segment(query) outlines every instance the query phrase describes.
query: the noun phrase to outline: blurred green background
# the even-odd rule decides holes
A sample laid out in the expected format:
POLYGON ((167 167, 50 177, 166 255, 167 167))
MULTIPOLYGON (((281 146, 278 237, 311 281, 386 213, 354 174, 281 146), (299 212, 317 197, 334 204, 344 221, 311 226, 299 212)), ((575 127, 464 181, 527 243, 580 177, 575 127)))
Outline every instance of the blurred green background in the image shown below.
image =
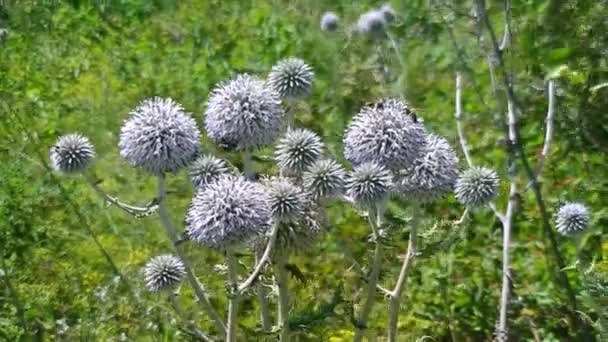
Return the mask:
MULTIPOLYGON (((128 167, 118 154, 118 133, 123 120, 141 99, 155 95, 174 98, 192 113, 201 126, 208 92, 219 82, 244 71, 264 78, 274 63, 286 57, 299 56, 314 68, 316 79, 312 96, 296 107, 296 125, 313 129, 324 138, 329 155, 343 161, 341 136, 350 119, 365 102, 389 96, 406 97, 429 128, 458 146, 454 113, 455 72, 464 74, 464 123, 475 163, 496 168, 502 178, 499 208, 505 207, 507 190, 504 92, 493 92, 488 61, 493 61, 489 37, 479 24, 473 1, 429 0, 392 1, 398 17, 389 30, 405 63, 402 67, 389 40, 354 36, 349 32, 359 15, 383 2, 335 0, 250 1, 124 1, 0 2, 0 28, 5 29, 0 49, 0 339, 67 341, 160 341, 187 340, 165 298, 145 292, 140 269, 150 257, 171 250, 156 216, 136 219, 115 208, 107 208, 81 179, 50 174, 45 168, 49 148, 62 133, 79 132, 91 138, 99 156, 93 168, 104 188, 127 202, 144 203, 155 196, 155 179, 128 167), (321 14, 329 9, 341 16, 341 32, 327 33, 318 28, 321 14)), ((606 1, 510 0, 513 36, 504 55, 521 107, 522 142, 533 166, 542 148, 547 105, 546 79, 557 80, 556 129, 553 148, 540 181, 551 216, 562 201, 582 201, 592 209, 592 227, 581 241, 557 237, 568 268, 564 269, 580 301, 575 314, 599 333, 597 302, 574 263, 595 263, 601 272, 608 247, 608 158, 608 26, 606 1)), ((449 222, 461 216, 463 210, 452 196, 425 208, 423 247, 457 233, 459 241, 419 261, 406 286, 400 318, 401 341, 491 341, 496 321, 501 281, 502 228, 488 209, 475 211, 465 229, 455 233, 449 222)), ((290 260, 302 274, 292 279, 294 341, 347 341, 353 336, 352 307, 360 301, 363 282, 338 247, 340 241, 347 241, 359 263, 367 264, 369 230, 363 217, 346 205, 335 203, 328 212, 332 228, 310 254, 290 260)), ((573 341, 579 333, 567 318, 572 309, 562 288, 555 284, 556 269, 531 191, 521 193, 521 206, 515 221, 512 253, 514 286, 510 314, 512 340, 573 341)), ((393 287, 408 239, 402 223, 407 217, 407 207, 395 201, 390 209, 390 242, 380 280, 387 287, 393 287)), ((202 281, 211 289, 212 299, 221 309, 226 305, 224 276, 214 267, 222 262, 221 255, 190 244, 187 249, 202 281)), ((192 191, 185 171, 169 177, 171 211, 174 222, 182 222, 192 191)), ((252 296, 243 303, 239 321, 242 340, 272 341, 274 337, 257 333, 257 305, 252 296)), ((189 286, 181 286, 181 298, 190 318, 207 330, 213 327, 193 301, 189 286)), ((387 319, 387 303, 379 294, 370 328, 383 337, 387 319)), ((489 1, 487 7, 495 31, 502 37, 505 19, 502 1, 489 1)), ((257 151, 256 171, 274 173, 274 165, 266 161, 272 149, 257 151)), ((204 150, 220 153, 204 138, 204 150)), ((221 153, 238 165, 238 155, 221 153)), ((517 178, 523 189, 528 182, 523 174, 517 178)))

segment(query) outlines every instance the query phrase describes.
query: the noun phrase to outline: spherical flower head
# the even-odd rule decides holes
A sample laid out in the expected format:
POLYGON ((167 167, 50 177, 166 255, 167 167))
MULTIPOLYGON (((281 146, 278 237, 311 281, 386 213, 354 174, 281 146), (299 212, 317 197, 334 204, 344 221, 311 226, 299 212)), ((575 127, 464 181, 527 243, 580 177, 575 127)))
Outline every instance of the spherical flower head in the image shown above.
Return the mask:
POLYGON ((345 183, 346 173, 343 167, 333 160, 328 159, 326 160, 320 160, 313 164, 303 175, 303 186, 311 195, 314 200, 321 200, 341 195, 343 191, 345 183))
POLYGON ((574 203, 566 203, 560 207, 557 214, 556 223, 557 230, 561 235, 568 236, 573 236, 585 230, 589 226, 590 220, 590 216, 588 208, 584 204, 572 202, 574 203))
POLYGON ((161 255, 153 258, 146 264, 143 270, 146 285, 149 291, 153 292, 157 292, 165 290, 172 290, 181 282, 182 278, 186 273, 185 266, 180 258, 172 255, 161 255))
POLYGON ((200 143, 199 139, 200 133, 195 121, 183 108, 180 104, 169 98, 154 97, 143 101, 129 116, 122 126, 119 140, 120 154, 130 165, 140 168, 153 175, 175 172, 189 165, 198 156, 200 143))
POLYGON ((187 228, 186 233, 189 238, 198 242, 204 246, 220 250, 225 250, 241 243, 246 243, 255 236, 264 232, 269 228, 272 218, 271 200, 267 190, 260 184, 249 181, 241 176, 228 175, 223 177, 199 190, 195 195, 187 214, 186 221, 187 228))
POLYGON ((393 186, 393 176, 389 170, 378 164, 371 162, 366 162, 355 167, 348 175, 345 186, 346 190, 346 195, 355 203, 364 206, 373 205, 383 201, 389 194, 393 186))
POLYGON ((356 24, 356 29, 359 33, 372 36, 373 35, 380 35, 385 32, 387 24, 384 14, 378 10, 371 10, 361 15, 358 20, 356 24))
POLYGON ((272 177, 263 180, 262 183, 266 188, 270 197, 271 208, 273 217, 275 220, 284 221, 288 221, 298 217, 303 212, 309 201, 306 194, 302 188, 294 184, 288 179, 284 177, 272 177))
POLYGON ((461 174, 456 183, 454 192, 456 197, 459 202, 467 207, 477 207, 485 205, 491 202, 496 196, 498 192, 499 183, 499 179, 495 171, 491 169, 483 167, 472 167, 461 174))
POLYGON ((321 157, 323 150, 323 144, 319 136, 311 130, 305 129, 288 129, 284 136, 278 142, 275 152, 275 158, 280 169, 285 173, 291 175, 299 175, 317 161, 321 157))
POLYGON ((311 91, 314 78, 314 73, 311 67, 302 60, 298 58, 291 57, 280 61, 275 65, 272 68, 268 76, 267 83, 273 89, 283 98, 290 99, 294 99, 308 96, 311 91))
POLYGON ((202 187, 219 179, 221 176, 233 173, 234 170, 227 162, 212 155, 203 155, 196 159, 189 168, 189 175, 193 185, 196 189, 202 187))
POLYGON ((404 102, 397 100, 383 100, 374 104, 363 107, 359 113, 354 117, 346 130, 344 137, 344 157, 355 164, 372 161, 382 165, 391 170, 399 170, 407 168, 418 158, 426 142, 426 134, 423 126, 414 120, 415 116, 404 102))
POLYGON ((50 156, 51 166, 55 171, 68 174, 75 173, 81 173, 85 171, 88 166, 92 163, 95 157, 95 151, 94 147, 90 142, 88 138, 76 133, 72 134, 68 134, 60 137, 50 150, 50 156))
POLYGON ((334 32, 338 30, 340 18, 336 13, 328 11, 329 12, 325 12, 321 18, 320 22, 320 26, 323 31, 330 32, 334 32))
POLYGON ((388 4, 384 4, 379 10, 382 14, 384 18, 387 23, 390 23, 394 21, 396 17, 396 13, 392 6, 388 4))
POLYGON ((428 134, 426 140, 426 144, 423 149, 421 155, 414 161, 413 165, 406 169, 399 172, 399 179, 398 186, 401 195, 412 201, 431 202, 436 200, 446 193, 451 192, 458 178, 458 159, 455 152, 446 139, 432 134, 428 134))
POLYGON ((226 149, 239 151, 252 150, 271 144, 280 132, 282 112, 281 102, 278 94, 259 79, 246 74, 242 74, 231 80, 222 83, 213 90, 208 102, 205 119, 205 126, 209 137, 217 144, 226 149))

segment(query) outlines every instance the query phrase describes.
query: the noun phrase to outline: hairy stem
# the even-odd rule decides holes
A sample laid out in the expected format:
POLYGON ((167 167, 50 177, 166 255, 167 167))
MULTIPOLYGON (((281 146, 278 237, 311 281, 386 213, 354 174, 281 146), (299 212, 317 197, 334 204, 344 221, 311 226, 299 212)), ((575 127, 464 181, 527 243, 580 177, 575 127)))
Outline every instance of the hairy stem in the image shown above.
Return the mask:
POLYGON ((364 304, 358 319, 358 326, 353 339, 353 342, 359 342, 362 340, 366 327, 368 319, 374 304, 381 265, 383 251, 379 229, 382 221, 383 210, 378 207, 370 210, 368 215, 370 227, 373 233, 375 247, 372 261, 370 268, 367 285, 367 290, 364 304))
POLYGON ((396 285, 389 296, 389 324, 388 328, 387 341, 392 342, 397 341, 398 331, 398 320, 400 308, 401 297, 407 277, 412 266, 417 253, 417 233, 420 217, 419 208, 417 204, 412 205, 412 216, 409 241, 408 242, 408 249, 401 268, 396 285))
POLYGON ((278 223, 274 223, 271 230, 268 244, 267 245, 262 256, 258 261, 253 272, 250 275, 243 283, 239 285, 237 290, 239 294, 242 294, 256 281, 265 265, 267 261, 268 261, 276 243, 279 227, 278 223))
POLYGON ((181 259, 186 270, 186 276, 194 291, 199 301, 209 316, 209 317, 214 323, 217 330, 221 335, 225 335, 226 329, 225 324, 215 309, 210 301, 207 293, 203 286, 199 281, 189 263, 185 255, 178 245, 178 235, 176 229, 170 220, 166 204, 166 187, 164 179, 164 175, 158 175, 158 193, 157 197, 159 202, 159 215, 163 226, 172 243, 173 246, 177 254, 181 259))
POLYGON ((287 271, 285 267, 286 261, 286 257, 278 258, 275 267, 275 273, 278 290, 278 314, 279 336, 279 341, 285 342, 289 340, 289 326, 288 322, 290 305, 290 296, 288 286, 288 278, 287 271))
POLYGON ((227 324, 226 342, 235 342, 237 339, 236 333, 237 331, 237 317, 239 297, 240 297, 237 291, 236 291, 238 284, 237 265, 237 261, 232 250, 229 249, 226 253, 226 257, 228 266, 228 278, 230 290, 227 324))

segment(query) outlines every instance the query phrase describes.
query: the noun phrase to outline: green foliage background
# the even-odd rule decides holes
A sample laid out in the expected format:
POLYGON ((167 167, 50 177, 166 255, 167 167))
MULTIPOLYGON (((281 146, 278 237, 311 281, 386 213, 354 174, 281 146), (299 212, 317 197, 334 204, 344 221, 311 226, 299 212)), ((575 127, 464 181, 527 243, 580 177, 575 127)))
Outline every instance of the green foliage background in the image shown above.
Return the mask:
MULTIPOLYGON (((0 339, 169 341, 186 339, 165 298, 144 292, 139 268, 153 255, 171 251, 156 216, 135 219, 114 208, 107 208, 80 179, 56 176, 47 171, 48 149, 59 135, 78 131, 90 137, 98 152, 95 171, 105 188, 128 202, 143 203, 154 197, 155 181, 143 173, 129 168, 119 157, 117 142, 121 123, 142 98, 158 95, 175 98, 202 124, 205 101, 214 85, 243 71, 264 77, 278 59, 296 55, 312 65, 316 74, 313 96, 297 107, 297 124, 317 131, 324 139, 330 155, 342 160, 341 135, 347 123, 364 103, 388 96, 405 96, 430 128, 458 146, 454 117, 455 72, 464 73, 464 122, 475 162, 496 168, 503 179, 498 207, 505 207, 507 190, 504 97, 500 88, 493 93, 488 65, 491 44, 476 22, 473 1, 408 0, 392 2, 399 16, 390 29, 407 68, 402 69, 389 42, 352 36, 346 32, 327 34, 319 29, 318 20, 326 9, 339 13, 345 32, 361 13, 381 3, 371 1, 248 0, 168 1, 121 0, 85 4, 77 1, 1 3, 0 24, 9 31, 0 44, 0 277, 0 339)), ((606 1, 511 0, 513 36, 504 56, 522 107, 521 122, 523 141, 528 159, 534 163, 542 147, 547 104, 545 82, 549 77, 558 81, 555 143, 541 181, 549 211, 554 213, 562 200, 584 201, 593 211, 592 230, 579 242, 578 259, 600 265, 608 249, 608 181, 608 86, 606 1)), ((453 234, 450 223, 463 212, 452 196, 425 208, 425 246, 457 233, 459 241, 418 262, 405 291, 400 320, 401 340, 483 341, 491 339, 497 315, 501 276, 502 229, 489 210, 476 211, 466 228, 453 234)), ((329 211, 331 230, 309 255, 292 259, 304 278, 293 282, 295 339, 315 341, 348 341, 354 329, 349 312, 361 297, 362 280, 338 248, 338 241, 347 241, 358 261, 368 263, 366 221, 346 205, 334 204, 329 211)), ((532 192, 524 192, 517 217, 512 248, 514 292, 510 316, 514 340, 574 340, 579 333, 567 319, 570 307, 563 290, 554 282, 556 271, 532 192)), ((390 243, 380 281, 388 287, 393 286, 407 242, 407 206, 395 202, 391 207, 390 243)), ((578 272, 576 240, 557 238, 569 266, 565 271, 582 305, 577 312, 591 326, 601 312, 578 272)), ((226 305, 224 276, 214 269, 222 256, 193 245, 187 248, 202 281, 209 287, 219 308, 226 305)), ((169 177, 172 220, 181 223, 192 192, 185 172, 169 177)), ((240 324, 243 340, 274 340, 256 332, 257 310, 253 297, 243 303, 240 324)), ((182 286, 181 298, 192 319, 207 330, 213 327, 198 310, 188 286, 182 286)), ((370 328, 383 337, 387 318, 386 301, 379 295, 370 328)), ((504 24, 503 2, 488 1, 489 14, 495 30, 502 36, 504 24)), ((258 152, 257 171, 272 172, 273 164, 263 160, 273 152, 269 149, 258 152)), ((221 154, 238 165, 237 155, 221 154)), ((207 140, 204 149, 219 153, 207 140)), ((526 178, 517 178, 525 188, 526 178)))

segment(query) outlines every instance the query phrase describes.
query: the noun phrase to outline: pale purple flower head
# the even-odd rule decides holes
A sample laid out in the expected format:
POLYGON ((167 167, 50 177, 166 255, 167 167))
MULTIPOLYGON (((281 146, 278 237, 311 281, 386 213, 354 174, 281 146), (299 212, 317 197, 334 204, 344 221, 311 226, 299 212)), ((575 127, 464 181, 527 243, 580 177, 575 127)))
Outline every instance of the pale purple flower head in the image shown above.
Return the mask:
POLYGON ((314 80, 314 73, 312 68, 302 60, 294 57, 281 60, 273 66, 268 76, 267 82, 268 86, 275 90, 282 98, 293 99, 304 97, 310 94, 312 88, 312 84, 314 80))
POLYGON ((382 14, 384 18, 387 23, 391 23, 395 20, 396 16, 396 12, 395 11, 390 4, 383 4, 385 5, 381 6, 379 10, 382 14))
POLYGON ((338 29, 340 20, 339 16, 335 13, 330 11, 326 12, 325 12, 321 18, 320 22, 320 26, 323 31, 330 32, 334 32, 338 29))
POLYGON ((215 181, 222 176, 233 173, 235 169, 224 160, 211 155, 203 155, 196 159, 189 168, 189 175, 192 183, 195 188, 199 188, 215 181))
POLYGON ((259 79, 246 74, 242 74, 231 80, 222 83, 214 89, 208 101, 205 120, 205 126, 209 137, 217 144, 227 149, 240 151, 253 150, 271 144, 280 132, 282 112, 281 102, 278 94, 259 79))
POLYGON ((569 202, 571 203, 566 203, 560 207, 557 213, 556 224, 557 230, 561 235, 568 236, 573 236, 585 230, 589 226, 590 220, 590 216, 588 208, 583 203, 569 202))
POLYGON ((189 165, 198 156, 200 143, 199 139, 200 133, 195 121, 189 114, 185 112, 182 106, 171 99, 156 97, 142 101, 138 107, 132 112, 124 123, 121 129, 119 144, 121 156, 131 165, 142 169, 151 174, 157 175, 170 172, 175 172, 189 165))
POLYGON ((276 147, 275 154, 275 158, 280 169, 287 175, 299 175, 317 161, 321 157, 323 150, 323 144, 319 136, 313 131, 306 129, 289 129, 279 141, 276 147))
POLYGON ((377 163, 371 162, 367 162, 356 166, 347 176, 345 187, 347 196, 355 203, 359 205, 366 206, 377 204, 387 198, 393 188, 393 177, 390 171, 377 163))
POLYGON ((356 24, 356 31, 360 33, 365 35, 376 36, 381 34, 385 32, 387 24, 385 17, 382 11, 376 10, 370 10, 360 16, 356 24))
POLYGON ((90 142, 88 138, 79 134, 75 133, 73 134, 68 134, 60 137, 50 150, 50 156, 51 166, 55 171, 68 174, 84 172, 88 166, 92 163, 95 157, 95 151, 94 147, 90 142))
POLYGON ((172 255, 160 255, 153 258, 145 265, 143 270, 145 283, 149 291, 153 292, 157 292, 165 290, 172 290, 178 286, 186 272, 184 264, 180 258, 172 255))

